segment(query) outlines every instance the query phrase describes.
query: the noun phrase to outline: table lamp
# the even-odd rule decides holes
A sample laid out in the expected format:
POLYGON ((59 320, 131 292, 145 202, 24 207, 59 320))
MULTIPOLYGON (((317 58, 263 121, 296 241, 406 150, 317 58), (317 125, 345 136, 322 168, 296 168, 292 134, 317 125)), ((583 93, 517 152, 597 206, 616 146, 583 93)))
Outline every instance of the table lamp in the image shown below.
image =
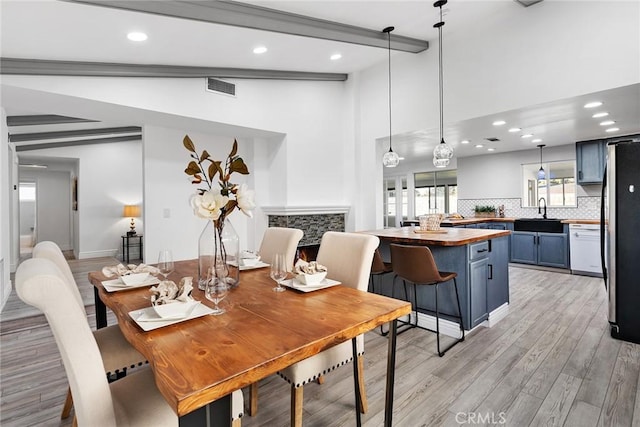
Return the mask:
POLYGON ((126 231, 128 236, 132 236, 136 235, 134 217, 140 217, 140 210, 139 206, 135 205, 125 205, 123 211, 123 217, 131 218, 130 231, 126 231))

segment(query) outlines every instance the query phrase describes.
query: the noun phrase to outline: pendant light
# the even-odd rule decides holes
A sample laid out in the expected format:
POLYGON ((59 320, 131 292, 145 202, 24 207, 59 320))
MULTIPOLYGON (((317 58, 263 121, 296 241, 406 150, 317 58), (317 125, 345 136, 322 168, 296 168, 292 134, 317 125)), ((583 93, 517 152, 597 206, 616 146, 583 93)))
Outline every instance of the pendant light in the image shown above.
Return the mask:
POLYGON ((436 23, 433 27, 438 29, 439 37, 439 93, 440 115, 440 142, 433 151, 433 163, 436 168, 443 168, 449 165, 450 160, 453 156, 453 148, 445 143, 443 133, 444 122, 443 117, 443 71, 442 48, 442 28, 445 24, 442 18, 442 6, 446 5, 449 0, 439 0, 434 3, 434 7, 440 8, 440 22, 436 23))
POLYGON ((383 167, 396 167, 399 163, 399 157, 397 153, 393 152, 392 147, 391 104, 391 42, 390 44, 391 37, 391 33, 395 27, 391 26, 383 29, 382 31, 388 35, 388 88, 389 120, 389 151, 383 155, 383 167))
POLYGON ((545 179, 546 175, 542 165, 542 148, 546 146, 545 144, 541 144, 536 147, 540 148, 540 168, 538 171, 537 176, 538 180, 542 180, 545 179))

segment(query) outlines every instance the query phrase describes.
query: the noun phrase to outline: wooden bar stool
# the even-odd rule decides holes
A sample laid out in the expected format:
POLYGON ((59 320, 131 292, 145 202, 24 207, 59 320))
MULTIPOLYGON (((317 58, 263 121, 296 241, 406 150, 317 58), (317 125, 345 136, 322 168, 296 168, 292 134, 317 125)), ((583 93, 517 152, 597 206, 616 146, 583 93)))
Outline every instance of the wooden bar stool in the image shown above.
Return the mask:
POLYGON ((416 314, 415 322, 402 322, 408 327, 399 332, 399 333, 415 327, 435 332, 437 336, 437 345, 438 355, 441 357, 456 344, 464 340, 465 336, 456 278, 458 273, 452 272, 440 272, 429 248, 425 246, 414 246, 395 244, 390 244, 392 267, 395 274, 394 281, 398 277, 402 279, 405 293, 405 299, 409 300, 407 289, 407 282, 413 283, 414 292, 412 304, 416 314), (442 351, 440 347, 440 330, 439 326, 440 314, 438 306, 438 284, 453 281, 458 311, 458 316, 448 315, 459 320, 461 338, 457 339, 442 351), (435 286, 435 311, 418 306, 417 293, 417 285, 424 285, 435 286), (434 313, 436 317, 436 331, 418 325, 417 317, 420 311, 434 313))

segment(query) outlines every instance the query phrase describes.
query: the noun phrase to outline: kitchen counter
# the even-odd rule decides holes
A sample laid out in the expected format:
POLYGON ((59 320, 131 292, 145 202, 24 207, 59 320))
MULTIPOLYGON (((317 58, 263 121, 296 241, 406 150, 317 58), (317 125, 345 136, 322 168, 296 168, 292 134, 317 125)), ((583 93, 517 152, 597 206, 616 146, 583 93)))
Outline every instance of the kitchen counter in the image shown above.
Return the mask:
MULTIPOLYGON (((508 274, 510 230, 499 230, 447 227, 436 233, 417 233, 417 227, 404 227, 365 231, 360 232, 380 237, 379 251, 385 261, 390 261, 390 244, 396 243, 429 247, 440 271, 456 272, 460 303, 465 330, 470 330, 479 325, 491 326, 508 314, 509 298, 509 279, 508 274)), ((418 286, 416 291, 420 307, 427 309, 417 314, 419 325, 435 330, 435 317, 431 315, 434 309, 434 286, 418 286)), ((456 297, 452 286, 443 283, 439 288, 439 312, 451 316, 457 315, 456 297)), ((393 280, 393 275, 385 275, 376 281, 375 291, 393 297, 404 295, 400 281, 393 280)), ((440 332, 454 336, 459 332, 457 324, 441 318, 440 332)))
MULTIPOLYGON (((446 226, 444 227, 453 226, 451 227, 457 226, 477 224, 485 223, 498 222, 509 222, 513 223, 517 219, 521 218, 507 217, 501 218, 497 217, 493 218, 473 218, 457 219, 446 219, 441 222, 441 226, 446 226)), ((564 224, 599 224, 601 220, 597 219, 559 219, 564 224)))
POLYGON ((585 224, 589 225, 594 224, 600 224, 600 219, 564 219, 560 221, 564 224, 585 224))
POLYGON ((457 219, 446 219, 441 222, 441 225, 448 226, 466 225, 483 223, 496 222, 513 222, 518 218, 504 217, 492 217, 486 218, 480 217, 469 217, 471 218, 457 219))
POLYGON ((504 236, 508 236, 511 232, 508 230, 497 230, 458 228, 447 227, 435 232, 418 233, 418 227, 403 227, 401 228, 393 228, 369 231, 364 231, 361 233, 371 234, 379 237, 380 239, 394 243, 441 246, 460 246, 504 236))

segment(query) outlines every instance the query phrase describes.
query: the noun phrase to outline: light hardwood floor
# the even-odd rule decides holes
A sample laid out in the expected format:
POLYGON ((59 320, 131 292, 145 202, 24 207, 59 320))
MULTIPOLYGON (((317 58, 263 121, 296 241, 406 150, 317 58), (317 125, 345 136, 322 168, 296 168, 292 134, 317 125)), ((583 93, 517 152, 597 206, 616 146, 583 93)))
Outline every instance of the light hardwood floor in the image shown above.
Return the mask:
MULTIPOLYGON (((435 354, 435 335, 415 328, 399 336, 396 372, 394 426, 418 426, 495 425, 520 426, 558 425, 575 426, 640 426, 640 346, 612 339, 607 328, 605 294, 602 279, 515 267, 510 268, 510 314, 492 328, 479 328, 441 358, 435 354)), ((12 295, 10 316, 1 315, 0 385, 0 425, 5 426, 68 426, 72 419, 60 422, 59 415, 68 385, 55 344, 43 316, 20 317, 14 315, 21 303, 12 295)), ((313 383, 304 387, 304 426, 354 426, 352 368, 349 364, 328 375, 323 386, 313 383)), ((364 426, 381 426, 383 419, 387 339, 374 332, 366 334, 365 378, 370 411, 363 416, 364 426)), ((243 426, 287 426, 289 422, 289 385, 279 377, 273 376, 259 382, 259 412, 255 417, 244 416, 243 426)), ((86 279, 86 272, 105 264, 103 259, 97 263, 89 261, 71 261, 72 267, 86 303, 90 324, 95 325, 91 289, 86 279)), ((245 403, 249 397, 245 389, 245 403)))

